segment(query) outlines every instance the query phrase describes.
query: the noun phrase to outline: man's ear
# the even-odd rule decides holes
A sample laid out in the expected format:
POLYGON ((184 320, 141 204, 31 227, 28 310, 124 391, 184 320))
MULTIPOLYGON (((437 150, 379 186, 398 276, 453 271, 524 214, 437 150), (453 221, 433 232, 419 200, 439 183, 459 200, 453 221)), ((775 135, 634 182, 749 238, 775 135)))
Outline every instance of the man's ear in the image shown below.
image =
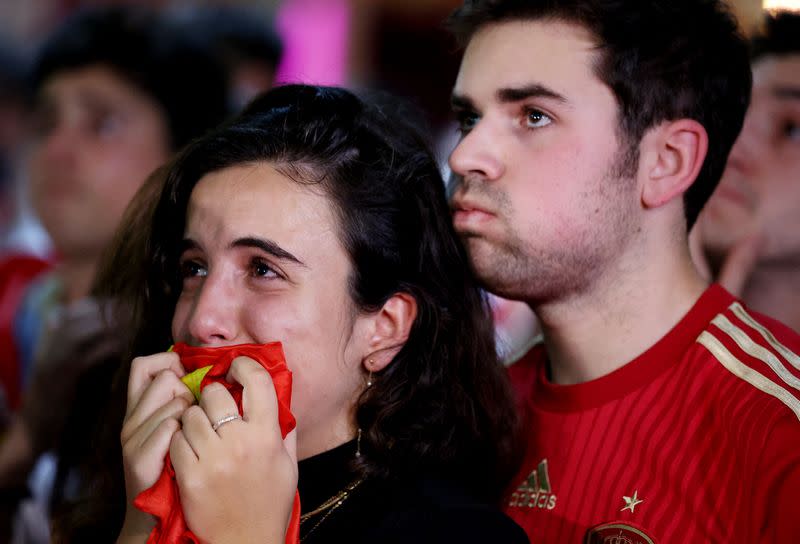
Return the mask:
POLYGON ((699 122, 689 119, 682 119, 675 121, 665 122, 648 132, 642 140, 640 151, 640 173, 643 177, 642 202, 646 208, 657 208, 684 194, 696 179, 704 162, 708 147, 708 136, 706 130, 699 122))
POLYGON ((369 354, 363 362, 366 372, 378 372, 387 366, 393 359, 408 339, 413 324, 417 314, 417 303, 415 298, 409 294, 400 292, 392 296, 372 318, 372 326, 371 335, 368 342, 369 354))

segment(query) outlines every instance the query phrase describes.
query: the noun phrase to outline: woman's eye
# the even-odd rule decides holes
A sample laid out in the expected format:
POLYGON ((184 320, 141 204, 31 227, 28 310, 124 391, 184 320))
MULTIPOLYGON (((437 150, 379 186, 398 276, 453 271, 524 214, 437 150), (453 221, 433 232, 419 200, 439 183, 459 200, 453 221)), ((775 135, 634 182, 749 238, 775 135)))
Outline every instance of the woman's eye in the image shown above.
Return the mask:
POLYGON ((190 260, 185 261, 180 264, 181 271, 181 275, 183 278, 202 277, 207 276, 208 272, 204 265, 196 261, 190 260))
POLYGON ((548 115, 538 110, 533 109, 526 111, 526 124, 527 128, 541 128, 550 124, 552 120, 548 115))
POLYGON ((793 122, 790 122, 786 124, 785 130, 785 134, 788 140, 795 142, 800 142, 800 125, 793 122))

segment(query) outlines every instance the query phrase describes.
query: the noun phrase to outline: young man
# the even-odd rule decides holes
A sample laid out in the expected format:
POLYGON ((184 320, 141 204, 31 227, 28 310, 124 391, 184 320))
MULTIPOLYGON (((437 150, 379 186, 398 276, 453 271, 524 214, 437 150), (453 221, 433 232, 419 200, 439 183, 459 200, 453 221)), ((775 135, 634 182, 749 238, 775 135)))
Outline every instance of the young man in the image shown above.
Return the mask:
POLYGON ((734 145, 726 169, 719 186, 701 215, 693 236, 698 236, 709 263, 718 280, 742 298, 751 308, 776 318, 800 332, 800 55, 800 12, 783 12, 767 16, 763 32, 753 39, 753 95, 742 132, 734 145))
POLYGON ((223 120, 227 112, 226 72, 213 51, 171 19, 133 7, 112 7, 83 11, 68 19, 48 38, 38 54, 31 77, 34 94, 35 136, 31 146, 28 176, 33 207, 49 235, 59 259, 55 267, 26 284, 19 277, 20 258, 11 258, 0 263, 0 286, 0 302, 9 291, 16 290, 14 304, 4 304, 0 316, 0 376, 11 407, 19 409, 0 445, 0 541, 10 541, 8 525, 20 499, 30 491, 34 499, 21 505, 16 522, 15 538, 25 542, 48 541, 46 507, 60 504, 74 487, 75 469, 93 449, 89 437, 101 419, 104 400, 126 338, 123 330, 109 325, 89 295, 95 273, 128 204, 150 173, 188 142, 223 120), (39 455, 50 450, 57 452, 58 468, 53 469, 52 457, 39 455), (25 480, 39 458, 30 484, 25 480))
POLYGON ((504 297, 527 301, 540 320, 545 340, 510 369, 528 420, 527 462, 507 503, 507 512, 527 530, 533 542, 790 542, 800 534, 800 510, 795 495, 800 483, 800 401, 799 338, 786 327, 750 312, 719 286, 708 287, 691 261, 686 234, 722 173, 728 153, 742 125, 752 83, 745 44, 720 0, 476 0, 467 2, 451 19, 451 26, 466 48, 452 98, 464 135, 449 160, 459 182, 453 196, 454 223, 469 250, 476 273, 490 290, 504 297))

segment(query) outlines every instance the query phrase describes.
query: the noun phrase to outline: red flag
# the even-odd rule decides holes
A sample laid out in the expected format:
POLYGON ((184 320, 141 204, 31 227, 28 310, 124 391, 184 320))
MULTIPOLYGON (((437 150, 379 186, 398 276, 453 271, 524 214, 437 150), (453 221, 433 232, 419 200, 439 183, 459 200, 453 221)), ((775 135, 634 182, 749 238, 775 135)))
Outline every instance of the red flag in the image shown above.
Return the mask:
MULTIPOLYGON (((224 379, 234 358, 240 356, 246 356, 260 363, 271 375, 277 395, 279 424, 283 438, 295 427, 296 422, 290 411, 291 393, 291 373, 287 368, 280 342, 261 345, 247 344, 214 348, 197 348, 179 342, 173 349, 180 357, 183 366, 188 373, 207 366, 212 367, 202 379, 200 390, 210 383, 222 383, 233 396, 241 415, 242 411, 242 386, 237 383, 231 384, 224 379)), ((164 470, 156 483, 135 498, 134 505, 141 510, 157 517, 157 524, 148 538, 148 544, 199 544, 198 540, 187 527, 179 498, 179 493, 174 471, 170 458, 167 453, 164 470)), ((299 523, 300 509, 299 494, 296 493, 290 521, 285 540, 286 544, 297 544, 299 540, 299 523)))

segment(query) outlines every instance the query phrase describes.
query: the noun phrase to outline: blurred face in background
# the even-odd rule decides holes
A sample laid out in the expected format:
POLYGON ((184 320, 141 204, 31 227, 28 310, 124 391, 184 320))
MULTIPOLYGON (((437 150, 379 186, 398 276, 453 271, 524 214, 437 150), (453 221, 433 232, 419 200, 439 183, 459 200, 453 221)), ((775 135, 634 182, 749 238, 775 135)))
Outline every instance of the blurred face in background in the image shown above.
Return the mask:
POLYGON ((30 161, 30 185, 34 209, 51 237, 56 250, 65 257, 94 257, 109 243, 129 201, 149 174, 167 159, 170 153, 169 135, 165 117, 158 103, 107 67, 97 65, 56 73, 47 80, 38 93, 35 115, 36 133, 30 161))
POLYGON ((737 241, 753 233, 759 233, 762 237, 760 256, 761 261, 800 261, 800 52, 794 54, 763 57, 753 65, 754 83, 752 101, 741 133, 732 150, 726 170, 719 186, 704 210, 699 225, 706 249, 712 257, 725 255, 737 241))

